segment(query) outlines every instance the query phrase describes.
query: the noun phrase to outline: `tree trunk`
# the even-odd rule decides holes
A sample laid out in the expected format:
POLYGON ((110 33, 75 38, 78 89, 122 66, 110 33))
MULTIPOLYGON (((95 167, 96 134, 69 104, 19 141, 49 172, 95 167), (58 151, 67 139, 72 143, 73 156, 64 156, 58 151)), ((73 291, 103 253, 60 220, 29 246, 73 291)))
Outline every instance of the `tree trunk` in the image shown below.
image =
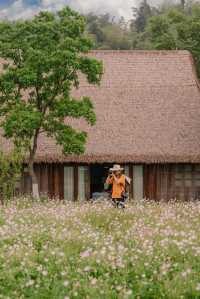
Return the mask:
POLYGON ((184 10, 185 7, 185 0, 181 0, 181 5, 184 10))
POLYGON ((29 174, 31 178, 32 184, 32 194, 33 198, 38 199, 39 199, 40 196, 39 193, 38 181, 34 170, 34 160, 37 148, 37 140, 39 132, 39 130, 36 130, 33 141, 33 145, 31 149, 30 148, 30 153, 28 166, 29 174))
POLYGON ((31 162, 29 159, 29 166, 28 164, 29 174, 31 178, 32 186, 32 194, 33 198, 38 199, 39 199, 40 195, 39 197, 39 192, 38 181, 34 170, 34 166, 33 159, 31 162))

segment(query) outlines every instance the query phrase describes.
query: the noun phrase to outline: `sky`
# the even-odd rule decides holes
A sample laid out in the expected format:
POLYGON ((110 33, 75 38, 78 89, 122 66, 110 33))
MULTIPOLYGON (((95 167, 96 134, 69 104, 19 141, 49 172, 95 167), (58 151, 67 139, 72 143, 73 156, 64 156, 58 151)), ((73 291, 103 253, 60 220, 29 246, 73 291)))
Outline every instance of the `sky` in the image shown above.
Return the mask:
MULTIPOLYGON (((15 20, 21 18, 29 18, 36 14, 41 10, 55 11, 61 9, 67 5, 83 13, 93 12, 98 14, 108 12, 112 15, 118 17, 122 16, 129 20, 132 16, 132 12, 131 9, 133 6, 137 6, 140 0, 0 0, 0 19, 8 19, 15 20)), ((149 0, 150 3, 156 5, 164 0, 149 0)))

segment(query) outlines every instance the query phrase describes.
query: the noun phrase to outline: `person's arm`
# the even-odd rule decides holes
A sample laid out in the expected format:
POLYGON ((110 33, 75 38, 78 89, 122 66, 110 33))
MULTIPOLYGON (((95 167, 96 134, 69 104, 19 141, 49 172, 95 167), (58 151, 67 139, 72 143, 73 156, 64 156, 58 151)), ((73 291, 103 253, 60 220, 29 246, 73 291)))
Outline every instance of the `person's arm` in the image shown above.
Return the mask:
POLYGON ((106 184, 112 184, 113 182, 113 178, 114 180, 113 175, 111 176, 112 175, 109 175, 106 180, 106 184))

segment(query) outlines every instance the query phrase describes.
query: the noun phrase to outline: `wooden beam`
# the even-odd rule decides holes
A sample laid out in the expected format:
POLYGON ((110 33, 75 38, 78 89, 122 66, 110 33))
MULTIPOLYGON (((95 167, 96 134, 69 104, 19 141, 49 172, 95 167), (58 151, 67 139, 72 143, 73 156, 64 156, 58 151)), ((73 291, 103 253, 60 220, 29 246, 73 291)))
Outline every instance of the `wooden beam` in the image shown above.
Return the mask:
POLYGON ((78 194, 79 196, 78 191, 78 179, 79 181, 78 172, 78 165, 75 165, 74 168, 74 200, 77 201, 78 199, 78 194))
POLYGON ((130 192, 130 200, 133 200, 133 195, 134 197, 133 190, 134 179, 133 174, 133 164, 130 164, 129 167, 129 174, 131 179, 130 192))
POLYGON ((87 167, 87 169, 85 181, 86 199, 86 200, 90 200, 91 194, 91 169, 89 165, 85 167, 87 167))
POLYGON ((64 164, 60 164, 59 167, 59 198, 62 200, 64 200, 64 164))

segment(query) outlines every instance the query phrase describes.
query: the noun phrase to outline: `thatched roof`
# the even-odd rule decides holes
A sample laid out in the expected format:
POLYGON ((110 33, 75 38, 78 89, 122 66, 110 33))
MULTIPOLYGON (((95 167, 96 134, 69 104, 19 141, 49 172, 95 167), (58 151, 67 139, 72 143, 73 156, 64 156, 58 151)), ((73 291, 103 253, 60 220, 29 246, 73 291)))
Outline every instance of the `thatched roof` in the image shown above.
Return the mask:
MULTIPOLYGON (((90 55, 103 61, 105 72, 100 87, 88 85, 83 78, 79 90, 75 91, 75 96, 90 96, 94 104, 97 117, 97 124, 93 127, 89 127, 84 120, 72 121, 75 127, 88 131, 88 138, 85 154, 80 156, 65 156, 53 140, 49 139, 43 135, 39 140, 36 162, 111 162, 116 161, 121 163, 128 162, 162 163, 167 162, 200 162, 200 91, 192 57, 188 51, 93 51, 90 55)), ((3 142, 4 151, 8 149, 9 145, 3 142)))

